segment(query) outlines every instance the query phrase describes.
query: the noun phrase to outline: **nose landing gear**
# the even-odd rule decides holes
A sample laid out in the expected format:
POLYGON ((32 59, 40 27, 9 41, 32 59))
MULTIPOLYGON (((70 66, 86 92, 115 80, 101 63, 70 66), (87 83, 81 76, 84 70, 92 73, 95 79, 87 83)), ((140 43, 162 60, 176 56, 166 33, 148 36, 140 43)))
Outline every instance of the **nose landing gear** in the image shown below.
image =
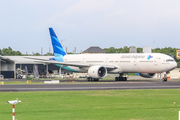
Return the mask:
POLYGON ((164 74, 163 81, 163 82, 167 82, 167 78, 166 74, 164 74))

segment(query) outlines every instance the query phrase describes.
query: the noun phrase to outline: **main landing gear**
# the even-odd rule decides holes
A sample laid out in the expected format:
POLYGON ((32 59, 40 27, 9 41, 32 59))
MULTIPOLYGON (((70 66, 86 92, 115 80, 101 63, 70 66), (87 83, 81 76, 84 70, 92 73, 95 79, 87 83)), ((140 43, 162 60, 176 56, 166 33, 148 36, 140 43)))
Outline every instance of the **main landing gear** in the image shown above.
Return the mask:
POLYGON ((87 80, 90 81, 99 81, 99 79, 88 77, 87 80))
POLYGON ((119 77, 115 77, 115 81, 127 81, 127 77, 123 77, 123 73, 121 73, 120 72, 119 77))

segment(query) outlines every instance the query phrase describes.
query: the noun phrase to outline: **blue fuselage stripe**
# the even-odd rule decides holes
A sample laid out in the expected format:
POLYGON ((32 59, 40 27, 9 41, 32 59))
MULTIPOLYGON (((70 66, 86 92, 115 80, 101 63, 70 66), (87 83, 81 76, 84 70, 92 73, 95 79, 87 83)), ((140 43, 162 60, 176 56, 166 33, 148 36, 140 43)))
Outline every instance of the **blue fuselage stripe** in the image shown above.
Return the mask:
POLYGON ((56 64, 57 66, 69 71, 74 72, 79 72, 77 71, 76 71, 71 68, 67 66, 66 67, 62 67, 63 65, 56 64))

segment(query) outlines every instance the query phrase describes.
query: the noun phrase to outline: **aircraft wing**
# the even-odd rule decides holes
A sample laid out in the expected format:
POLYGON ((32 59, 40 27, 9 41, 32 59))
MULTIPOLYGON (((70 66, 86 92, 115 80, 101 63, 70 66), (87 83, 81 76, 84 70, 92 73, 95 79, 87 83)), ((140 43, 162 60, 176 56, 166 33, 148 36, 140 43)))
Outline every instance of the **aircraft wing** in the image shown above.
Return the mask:
MULTIPOLYGON (((80 63, 67 62, 63 62, 48 60, 42 59, 34 58, 25 57, 25 58, 30 59, 36 60, 33 62, 36 62, 48 64, 57 64, 65 66, 69 66, 80 67, 88 67, 93 66, 98 64, 94 64, 80 63)), ((118 68, 117 66, 113 65, 101 65, 107 68, 109 68, 113 69, 118 68)))

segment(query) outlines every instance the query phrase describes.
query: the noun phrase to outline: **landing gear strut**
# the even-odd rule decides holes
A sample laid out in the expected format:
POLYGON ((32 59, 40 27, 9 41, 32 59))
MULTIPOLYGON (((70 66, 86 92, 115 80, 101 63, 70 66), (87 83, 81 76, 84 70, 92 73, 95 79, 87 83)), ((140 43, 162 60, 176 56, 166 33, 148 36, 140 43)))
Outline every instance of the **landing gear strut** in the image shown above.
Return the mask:
POLYGON ((88 77, 87 80, 90 81, 99 81, 99 79, 88 77))
POLYGON ((115 77, 115 81, 127 81, 127 77, 123 77, 123 73, 119 73, 119 77, 115 77))

